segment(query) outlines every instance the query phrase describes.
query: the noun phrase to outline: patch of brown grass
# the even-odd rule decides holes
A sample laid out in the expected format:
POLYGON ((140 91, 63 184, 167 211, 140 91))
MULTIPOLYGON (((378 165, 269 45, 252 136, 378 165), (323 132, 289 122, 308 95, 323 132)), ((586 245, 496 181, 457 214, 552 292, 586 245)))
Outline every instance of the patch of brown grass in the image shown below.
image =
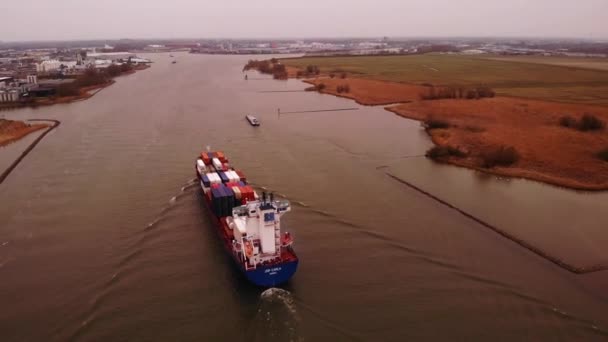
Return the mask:
POLYGON ((421 93, 425 91, 425 87, 417 85, 372 80, 355 78, 340 78, 321 77, 313 79, 307 79, 306 82, 315 85, 323 82, 327 87, 322 92, 355 100, 357 103, 365 105, 383 105, 404 102, 408 102, 418 100, 421 93), (341 92, 337 91, 339 87, 341 92))
POLYGON ((2 119, 0 119, 0 146, 4 146, 18 140, 35 131, 48 127, 48 125, 42 124, 35 124, 31 125, 21 121, 17 121, 2 119))
POLYGON ((575 129, 565 129, 557 124, 564 115, 556 113, 567 113, 574 118, 581 118, 587 113, 592 113, 599 120, 606 122, 608 118, 608 108, 598 106, 571 104, 514 98, 496 97, 476 101, 454 100, 419 101, 397 105, 386 108, 402 116, 422 121, 431 116, 438 120, 444 120, 450 122, 450 128, 428 131, 435 144, 457 146, 469 152, 466 158, 450 159, 450 163, 472 168, 479 168, 484 164, 482 155, 499 146, 512 146, 519 157, 517 161, 509 166, 496 165, 491 169, 484 169, 500 175, 528 178, 571 188, 593 190, 608 189, 608 164, 602 160, 598 153, 608 146, 608 135, 601 131, 591 134, 575 129), (476 127, 467 131, 466 127, 476 127))

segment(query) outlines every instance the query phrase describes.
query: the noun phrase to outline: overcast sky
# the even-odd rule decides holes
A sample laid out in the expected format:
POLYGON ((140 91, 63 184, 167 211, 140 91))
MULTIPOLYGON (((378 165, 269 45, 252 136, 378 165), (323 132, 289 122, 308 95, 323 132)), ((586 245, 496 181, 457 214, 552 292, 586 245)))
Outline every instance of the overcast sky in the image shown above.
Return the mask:
POLYGON ((464 36, 570 37, 601 39, 608 38, 608 0, 367 0, 119 0, 0 0, 0 41, 27 40, 109 39, 122 38, 201 38, 344 37, 361 36, 365 37, 464 36))

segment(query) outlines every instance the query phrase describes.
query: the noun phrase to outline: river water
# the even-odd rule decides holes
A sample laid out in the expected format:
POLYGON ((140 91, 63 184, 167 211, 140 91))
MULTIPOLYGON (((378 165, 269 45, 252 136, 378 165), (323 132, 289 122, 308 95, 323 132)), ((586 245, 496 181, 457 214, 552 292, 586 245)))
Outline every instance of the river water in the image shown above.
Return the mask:
MULTIPOLYGON (((420 157, 431 144, 417 122, 395 116, 381 108, 359 106, 350 100, 301 91, 307 86, 297 80, 275 81, 254 73, 245 82, 241 69, 248 57, 176 54, 177 64, 166 54, 151 54, 154 64, 150 69, 123 77, 85 102, 0 112, 7 119, 48 118, 62 120, 0 186, 0 340, 7 341, 77 340, 82 341, 151 340, 155 341, 280 340, 303 341, 330 340, 604 340, 608 338, 608 272, 574 275, 436 201, 386 176, 387 171, 578 266, 608 262, 608 196, 601 194, 580 193, 522 180, 503 180, 454 167, 438 165, 420 157), (301 266, 291 282, 279 289, 262 290, 249 285, 234 268, 221 248, 194 180, 194 157, 208 145, 224 151, 260 191, 265 188, 292 200, 293 210, 282 222, 294 236, 301 266), (277 109, 287 112, 355 107, 359 110, 277 115, 277 109), (244 119, 245 113, 256 113, 263 126, 252 128, 244 119)), ((24 144, 17 143, 0 150, 2 165, 6 164, 24 144)))

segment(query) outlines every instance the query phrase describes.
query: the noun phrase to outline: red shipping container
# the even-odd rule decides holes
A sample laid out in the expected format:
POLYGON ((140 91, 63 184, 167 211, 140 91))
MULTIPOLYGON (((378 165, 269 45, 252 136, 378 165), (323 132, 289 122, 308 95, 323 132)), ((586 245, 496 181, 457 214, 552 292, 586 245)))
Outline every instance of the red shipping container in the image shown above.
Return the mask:
POLYGON ((223 184, 219 184, 216 183, 212 184, 210 186, 212 189, 217 188, 218 188, 223 184))
POLYGON ((247 201, 254 201, 255 199, 253 191, 253 188, 250 186, 246 186, 244 187, 245 191, 245 196, 247 199, 247 201))
POLYGON ((235 171, 239 177, 240 177, 241 181, 246 182, 246 178, 244 173, 243 172, 239 170, 235 170, 235 171))
POLYGON ((243 203, 244 204, 245 204, 250 201, 249 198, 248 191, 247 193, 247 188, 244 186, 239 186, 239 190, 241 191, 241 199, 243 203))
POLYGON ((209 165, 211 162, 211 160, 206 152, 202 152, 201 154, 201 158, 203 161, 205 165, 209 165))
POLYGON ((216 155, 218 159, 222 162, 227 162, 227 161, 223 152, 219 151, 215 153, 217 154, 216 155))

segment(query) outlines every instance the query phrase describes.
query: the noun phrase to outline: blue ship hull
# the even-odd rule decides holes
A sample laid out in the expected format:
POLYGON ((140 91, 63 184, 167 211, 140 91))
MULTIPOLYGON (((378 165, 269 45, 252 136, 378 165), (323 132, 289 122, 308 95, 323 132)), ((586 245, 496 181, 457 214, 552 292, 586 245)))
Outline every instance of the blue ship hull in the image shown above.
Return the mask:
POLYGON ((272 265, 259 267, 254 270, 245 271, 245 270, 241 268, 248 280, 257 285, 263 287, 275 287, 288 281, 293 276, 297 269, 298 261, 296 260, 276 265, 272 265))

